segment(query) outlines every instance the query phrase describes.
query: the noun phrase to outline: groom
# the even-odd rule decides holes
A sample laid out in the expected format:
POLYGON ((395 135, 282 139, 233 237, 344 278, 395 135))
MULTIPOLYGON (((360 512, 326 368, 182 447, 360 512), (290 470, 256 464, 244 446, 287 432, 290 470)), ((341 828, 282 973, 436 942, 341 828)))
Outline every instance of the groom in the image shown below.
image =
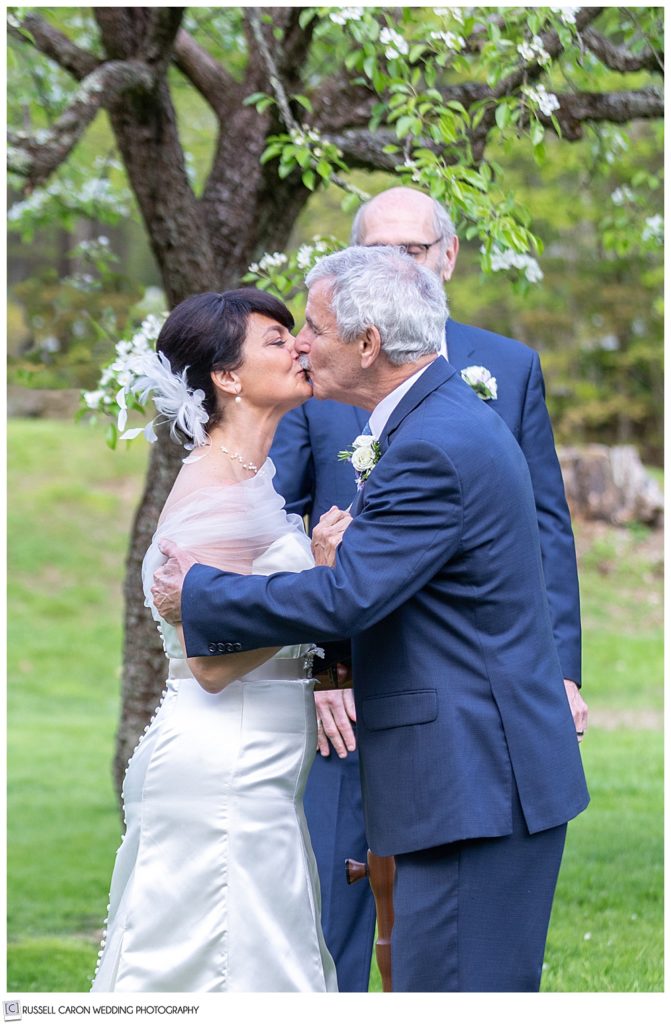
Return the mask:
POLYGON ((394 991, 536 991, 539 987, 545 940, 567 824, 589 802, 575 730, 567 702, 545 592, 534 501, 525 458, 505 425, 438 354, 446 315, 444 293, 436 277, 396 250, 352 248, 325 258, 308 274, 309 297, 299 345, 307 356, 316 396, 353 402, 371 411, 370 428, 379 445, 379 459, 362 483, 333 569, 322 566, 300 574, 241 577, 189 562, 178 548, 156 579, 154 595, 160 614, 173 621, 180 618, 179 594, 184 570, 181 613, 189 656, 206 655, 224 641, 236 650, 351 635, 363 796, 368 841, 374 853, 396 856, 395 920, 392 949, 394 991))

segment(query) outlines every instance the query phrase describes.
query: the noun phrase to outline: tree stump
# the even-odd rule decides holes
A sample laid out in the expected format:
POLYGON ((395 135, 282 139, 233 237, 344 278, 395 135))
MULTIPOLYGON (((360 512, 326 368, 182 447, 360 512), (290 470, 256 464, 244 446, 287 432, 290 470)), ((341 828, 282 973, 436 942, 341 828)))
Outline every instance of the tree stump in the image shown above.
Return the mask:
POLYGON ((590 444, 585 446, 557 448, 564 481, 567 500, 573 516, 590 520, 601 520, 621 526, 637 522, 656 527, 662 527, 664 500, 661 488, 645 469, 634 446, 609 446, 598 444, 590 444))

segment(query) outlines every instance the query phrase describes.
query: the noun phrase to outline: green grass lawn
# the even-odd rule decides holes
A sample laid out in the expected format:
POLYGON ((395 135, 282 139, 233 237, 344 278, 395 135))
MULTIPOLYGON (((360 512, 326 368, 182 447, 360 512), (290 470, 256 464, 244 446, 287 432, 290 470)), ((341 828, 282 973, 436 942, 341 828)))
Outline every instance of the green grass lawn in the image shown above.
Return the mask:
MULTIPOLYGON (((8 991, 13 992, 77 992, 89 989, 121 825, 112 783, 111 762, 118 704, 121 639, 121 586, 129 525, 141 488, 148 449, 139 443, 127 451, 108 452, 99 433, 83 425, 12 420, 9 427, 8 662, 8 991)), ((655 536, 641 530, 578 529, 585 633, 585 693, 594 717, 583 751, 593 803, 571 826, 547 943, 544 991, 660 991, 663 986, 662 651, 661 550, 655 536)), ((379 991, 379 977, 373 969, 372 988, 379 991)))

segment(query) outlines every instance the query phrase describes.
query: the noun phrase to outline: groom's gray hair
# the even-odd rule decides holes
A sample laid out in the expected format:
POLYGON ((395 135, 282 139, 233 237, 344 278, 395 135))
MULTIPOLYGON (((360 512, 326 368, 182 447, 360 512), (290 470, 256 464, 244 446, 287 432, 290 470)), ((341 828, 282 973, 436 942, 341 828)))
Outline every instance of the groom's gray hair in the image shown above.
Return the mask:
POLYGON ((448 315, 446 298, 438 277, 393 246, 354 246, 321 258, 305 277, 308 288, 321 280, 329 280, 331 284, 331 304, 342 341, 349 343, 357 339, 370 327, 375 326, 380 333, 383 351, 391 363, 400 365, 440 351, 448 315))

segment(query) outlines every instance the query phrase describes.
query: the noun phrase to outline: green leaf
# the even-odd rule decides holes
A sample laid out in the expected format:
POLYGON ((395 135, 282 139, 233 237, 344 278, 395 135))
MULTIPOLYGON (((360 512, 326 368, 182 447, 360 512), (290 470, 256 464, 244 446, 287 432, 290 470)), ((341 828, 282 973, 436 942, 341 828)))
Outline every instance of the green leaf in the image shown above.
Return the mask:
POLYGON ((530 135, 533 147, 538 146, 543 141, 545 133, 544 126, 539 121, 535 120, 531 122, 530 131, 530 135))
POLYGON ((304 29, 316 15, 316 12, 314 8, 305 8, 299 16, 299 26, 304 29))
POLYGON ((414 123, 415 125, 416 119, 412 116, 406 115, 401 117, 400 117, 396 125, 396 133, 399 138, 403 137, 411 133, 414 123))
POLYGON ((109 424, 106 431, 105 440, 108 447, 113 450, 116 448, 118 436, 118 432, 115 424, 109 424))
POLYGON ((278 144, 274 144, 267 147, 264 151, 260 159, 260 163, 263 164, 276 157, 282 152, 283 146, 278 144))
POLYGON ((243 101, 243 105, 246 106, 254 105, 262 99, 267 97, 267 94, 263 92, 255 92, 246 97, 243 101))
POLYGON ((501 103, 496 106, 495 116, 496 124, 501 130, 505 130, 511 119, 511 110, 507 103, 501 103))
POLYGON ((308 97, 299 94, 294 96, 293 95, 293 99, 308 111, 311 113, 313 112, 313 107, 311 102, 308 97))
POLYGON ((358 196, 353 193, 346 193, 341 201, 341 209, 346 213, 353 213, 359 206, 361 202, 358 196))
POLYGON ((388 82, 388 76, 382 72, 379 68, 376 67, 373 72, 372 79, 373 86, 378 94, 382 94, 384 92, 388 82))
POLYGON ((360 53, 356 50, 350 50, 346 55, 344 60, 345 66, 348 70, 352 70, 358 63, 360 58, 360 53))
POLYGON ((316 177, 314 171, 310 169, 305 171, 302 176, 303 183, 310 191, 314 190, 316 181, 316 177))

